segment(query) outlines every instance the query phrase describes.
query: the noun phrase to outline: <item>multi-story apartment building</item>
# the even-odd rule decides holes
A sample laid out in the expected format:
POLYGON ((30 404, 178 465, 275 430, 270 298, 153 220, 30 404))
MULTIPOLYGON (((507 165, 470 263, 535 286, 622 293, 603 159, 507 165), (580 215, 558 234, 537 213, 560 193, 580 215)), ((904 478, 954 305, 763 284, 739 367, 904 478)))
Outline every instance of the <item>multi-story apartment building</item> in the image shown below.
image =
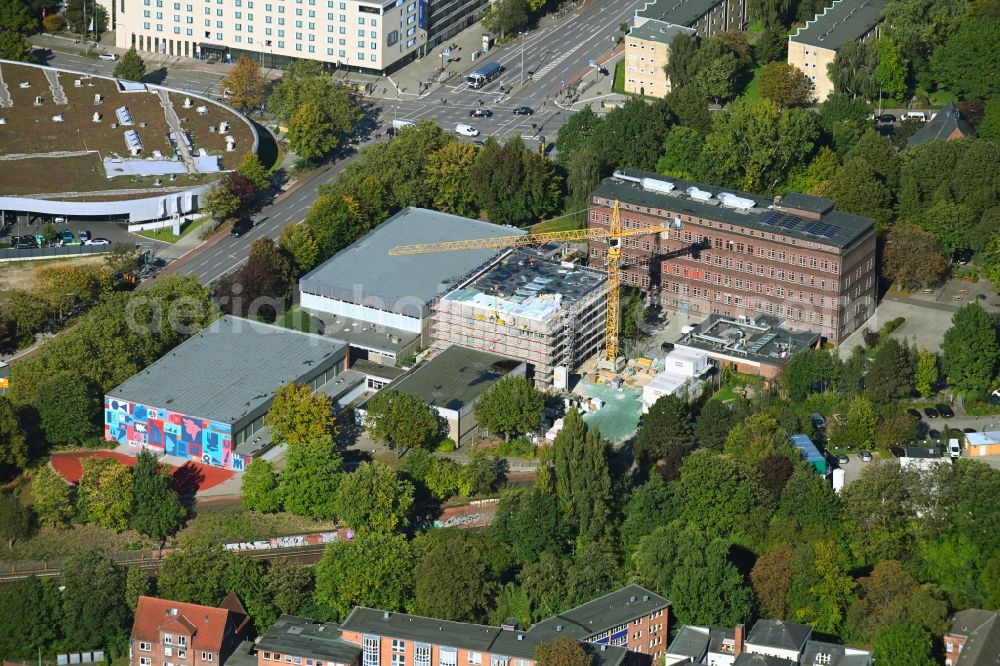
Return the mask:
POLYGON ((651 19, 678 26, 691 28, 703 39, 718 33, 731 30, 746 30, 748 23, 746 0, 652 0, 636 10, 634 25, 639 28, 647 20, 651 19))
POLYGON ((140 0, 99 0, 104 4, 116 33, 116 46, 123 48, 135 47, 138 51, 219 61, 235 60, 244 54, 267 67, 283 67, 295 59, 318 60, 331 67, 340 67, 372 73, 387 73, 428 52, 431 48, 473 24, 485 10, 488 0, 307 0, 140 0))
MULTIPOLYGON (((655 294, 663 308, 701 319, 715 313, 730 318, 768 314, 782 318, 789 329, 816 331, 835 345, 859 328, 872 315, 875 305, 875 233, 873 220, 837 211, 832 200, 796 193, 774 199, 627 169, 603 180, 591 195, 590 227, 608 226, 615 202, 619 201, 622 223, 626 229, 635 225, 663 227, 666 231, 622 240, 623 273, 621 282, 655 294)), ((590 262, 602 266, 607 254, 607 241, 596 240, 589 243, 590 262)))
POLYGON ((356 607, 339 627, 292 616, 282 616, 258 642, 258 666, 533 666, 537 644, 563 637, 574 639, 592 656, 594 666, 641 666, 665 655, 670 601, 638 586, 630 585, 522 630, 513 621, 500 627, 457 622, 361 607, 356 607))
POLYGON ((252 630, 251 619, 235 594, 231 593, 219 608, 144 596, 139 598, 130 639, 130 666, 217 666, 223 663, 252 630))
POLYGON ((885 0, 836 0, 789 37, 787 62, 797 67, 812 81, 817 101, 824 101, 835 89, 828 71, 828 66, 833 63, 837 53, 844 45, 854 41, 863 41, 878 36, 885 0))
POLYGON ((667 23, 653 19, 647 19, 642 24, 632 28, 625 38, 625 92, 654 97, 663 97, 671 91, 672 86, 665 69, 669 56, 670 43, 678 34, 694 34, 694 29, 667 23))

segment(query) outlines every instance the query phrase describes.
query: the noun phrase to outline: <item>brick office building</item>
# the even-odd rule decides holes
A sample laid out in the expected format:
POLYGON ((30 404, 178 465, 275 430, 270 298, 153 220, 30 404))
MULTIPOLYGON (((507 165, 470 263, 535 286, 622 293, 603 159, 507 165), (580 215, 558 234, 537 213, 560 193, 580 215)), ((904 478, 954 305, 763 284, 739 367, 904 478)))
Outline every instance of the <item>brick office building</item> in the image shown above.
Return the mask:
POLYGON ((516 622, 499 627, 451 621, 356 606, 339 627, 292 616, 282 616, 257 644, 258 666, 534 666, 535 646, 563 636, 576 640, 593 659, 594 666, 648 666, 666 653, 670 601, 636 585, 630 585, 542 621, 525 630, 517 627, 516 622))
MULTIPOLYGON (((622 285, 635 286, 656 296, 662 308, 701 319, 711 314, 734 317, 768 314, 782 318, 789 329, 816 331, 835 345, 856 330, 874 313, 876 281, 875 262, 876 239, 873 220, 835 210, 833 200, 795 193, 776 199, 627 169, 603 180, 591 196, 590 227, 608 226, 615 200, 619 201, 623 227, 669 225, 669 232, 623 239, 622 285)), ((589 250, 591 265, 600 265, 606 258, 606 241, 590 241, 589 250)))

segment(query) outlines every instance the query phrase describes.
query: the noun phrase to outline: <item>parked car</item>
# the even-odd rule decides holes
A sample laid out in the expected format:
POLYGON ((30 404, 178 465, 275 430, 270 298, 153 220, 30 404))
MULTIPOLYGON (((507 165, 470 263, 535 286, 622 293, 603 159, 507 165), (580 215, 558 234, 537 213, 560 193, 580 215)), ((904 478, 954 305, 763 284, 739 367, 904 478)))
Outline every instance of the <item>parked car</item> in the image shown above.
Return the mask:
POLYGON ((38 247, 38 244, 34 236, 25 235, 23 236, 12 236, 10 242, 11 248, 16 249, 34 249, 38 247))
POLYGON ((877 116, 876 120, 881 123, 895 123, 897 119, 896 116, 890 113, 884 113, 877 116))
POLYGON ((860 454, 861 461, 864 462, 869 462, 872 460, 872 456, 871 452, 867 451, 862 451, 860 454))
POLYGON ((527 106, 520 106, 522 107, 517 107, 513 109, 513 115, 532 115, 534 110, 527 106))
POLYGON ((813 426, 815 430, 822 430, 826 428, 826 420, 821 414, 817 413, 813 413, 810 418, 813 426))
POLYGON ((978 432, 975 428, 968 427, 961 430, 965 434, 975 433, 978 432))
POLYGON ((927 122, 927 116, 925 112, 919 111, 908 111, 903 116, 903 120, 914 120, 922 122, 927 122))
POLYGON ((937 412, 944 418, 953 418, 955 414, 951 407, 944 403, 940 403, 935 405, 937 412))
POLYGON ((111 245, 111 240, 104 238, 94 238, 84 242, 84 245, 111 245))
POLYGON ((103 52, 97 55, 99 59, 105 61, 117 61, 119 57, 118 55, 114 53, 103 52))
POLYGON ((949 454, 951 458, 959 458, 961 455, 961 448, 958 439, 949 439, 948 448, 949 454))
POLYGON ((907 410, 907 414, 919 422, 922 418, 922 416, 918 410, 911 408, 907 410))
POLYGON ((940 439, 941 435, 940 431, 931 428, 928 432, 928 440, 936 440, 940 439))
POLYGON ((236 238, 240 237, 253 227, 253 221, 248 218, 239 218, 233 225, 230 231, 230 236, 236 238))
POLYGON ((469 116, 474 117, 490 117, 494 114, 492 111, 486 108, 477 108, 469 111, 469 116))
POLYGON ((923 410, 925 415, 929 418, 938 418, 940 414, 934 407, 928 407, 923 410))
POLYGON ((843 465, 849 463, 849 458, 847 455, 843 454, 839 454, 837 457, 837 463, 841 465, 843 465))
POLYGON ((86 244, 92 237, 91 233, 87 230, 80 229, 78 233, 80 240, 86 244))
POLYGON ((456 125, 455 130, 456 133, 463 136, 474 137, 479 136, 480 132, 479 130, 472 126, 464 123, 460 123, 456 125))

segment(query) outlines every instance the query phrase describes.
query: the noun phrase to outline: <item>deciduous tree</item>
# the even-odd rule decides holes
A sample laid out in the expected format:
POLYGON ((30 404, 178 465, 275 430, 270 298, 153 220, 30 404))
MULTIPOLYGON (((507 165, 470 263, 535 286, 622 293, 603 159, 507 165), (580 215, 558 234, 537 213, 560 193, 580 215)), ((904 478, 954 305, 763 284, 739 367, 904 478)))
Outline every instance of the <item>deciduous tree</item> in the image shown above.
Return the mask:
POLYGON ((134 47, 128 50, 116 64, 113 72, 113 76, 120 79, 137 82, 142 80, 146 73, 146 66, 143 60, 134 47))
POLYGON ((139 598, 150 594, 152 587, 151 580, 148 574, 141 569, 136 564, 128 567, 126 575, 125 588, 125 596, 126 604, 131 612, 135 613, 139 598))
POLYGON ((878 49, 874 41, 859 41, 848 42, 839 49, 833 62, 828 65, 828 74, 836 92, 847 94, 853 98, 862 98, 868 100, 877 99, 879 88, 877 75, 878 65, 878 49))
POLYGON ((721 452, 730 429, 749 415, 749 405, 744 401, 738 401, 728 404, 719 400, 709 400, 702 408, 696 422, 695 435, 699 445, 703 448, 721 452))
POLYGON ((475 145, 452 141, 427 157, 425 181, 431 195, 435 209, 468 217, 476 217, 478 213, 476 195, 471 182, 471 171, 479 149, 475 145))
POLYGON ((994 47, 1000 40, 1000 21, 968 18, 948 41, 936 49, 931 60, 931 69, 939 84, 962 98, 990 99, 1000 93, 1000 85, 995 74, 1000 68, 1000 55, 994 47))
POLYGON ((946 629, 948 607, 944 602, 934 598, 928 589, 920 585, 900 562, 893 560, 885 560, 877 564, 869 575, 859 578, 859 598, 851 604, 847 615, 851 628, 866 641, 873 639, 880 631, 901 619, 912 621, 933 633, 940 634, 946 629))
POLYGON ((834 633, 841 624, 848 605, 852 599, 856 585, 855 581, 850 575, 850 561, 844 549, 835 541, 829 540, 815 543, 815 567, 819 580, 809 591, 813 597, 812 603, 796 612, 796 620, 810 623, 816 630, 828 633, 834 633))
POLYGON ((694 439, 691 423, 690 407, 684 398, 671 395, 660 397, 652 406, 647 414, 642 417, 634 450, 637 458, 645 463, 655 462, 666 457, 668 450, 675 448, 690 449, 694 439))
POLYGON ((270 186, 270 178, 267 168, 264 166, 256 152, 251 150, 245 153, 237 169, 237 171, 251 182, 257 191, 262 191, 270 186))
POLYGON ((281 508, 282 498, 279 488, 280 478, 272 462, 262 458, 255 457, 247 468, 243 475, 243 481, 241 485, 241 503, 245 509, 266 513, 277 511, 281 508))
POLYGON ((32 485, 32 493, 33 507, 41 525, 52 527, 62 527, 67 523, 73 512, 70 486, 61 476, 50 467, 46 465, 39 468, 34 474, 32 485))
POLYGON ((223 221, 235 215, 240 206, 240 198, 232 189, 227 178, 217 182, 207 193, 203 207, 205 211, 218 221, 223 221))
POLYGON ((915 383, 916 391, 924 398, 930 397, 934 393, 934 388, 939 378, 939 367, 937 354, 924 350, 919 353, 915 373, 915 383))
POLYGON ((882 265, 883 274, 903 289, 912 290, 935 286, 941 282, 948 273, 949 265, 939 250, 937 242, 932 234, 916 226, 907 224, 899 224, 890 229, 887 238, 882 265))
POLYGON ((494 582, 489 574, 489 567, 479 548, 479 544, 472 541, 461 531, 453 531, 425 554, 415 569, 415 589, 414 606, 417 613, 424 616, 462 622, 485 622, 494 588, 494 582))
POLYGON ((676 500, 667 483, 658 475, 652 475, 649 480, 634 491, 624 509, 624 519, 619 528, 623 550, 628 558, 634 554, 641 538, 651 533, 657 528, 667 524, 677 516, 678 510, 676 500))
POLYGON ((932 656, 933 645, 930 633, 915 623, 903 620, 895 623, 885 628, 876 635, 873 646, 873 657, 878 659, 880 665, 889 666, 932 666, 936 663, 932 656))
POLYGON ((217 545, 209 545, 194 543, 187 543, 184 548, 170 552, 161 566, 157 579, 157 593, 164 598, 210 606, 218 606, 229 591, 226 582, 226 572, 230 559, 237 556, 217 545))
POLYGON ((264 104, 266 82, 259 63, 245 55, 240 57, 223 81, 223 88, 231 92, 227 102, 245 113, 251 110, 260 108, 264 104))
POLYGON ((62 586, 63 618, 62 628, 68 644, 77 645, 82 649, 97 648, 116 643, 127 635, 131 614, 127 605, 125 593, 126 571, 105 555, 93 550, 74 553, 62 567, 60 581, 62 586))
POLYGON ((757 559, 749 575, 755 598, 762 616, 782 620, 788 620, 790 615, 788 606, 787 595, 792 583, 791 561, 793 556, 793 549, 785 542, 774 547, 771 551, 757 559))
POLYGON ((8 548, 12 548, 15 541, 27 538, 31 532, 31 514, 29 509, 21 505, 16 496, 0 491, 0 537, 7 540, 8 548))
POLYGON ((281 476, 278 492, 285 510, 300 515, 329 520, 337 514, 337 494, 342 478, 342 457, 335 444, 328 434, 315 439, 289 444, 286 456, 286 464, 281 476))
POLYGON ((437 413, 424 403, 412 395, 392 390, 380 392, 369 401, 364 419, 364 425, 373 440, 386 443, 393 448, 406 449, 428 447, 436 441, 441 430, 437 413))
POLYGON ((61 638, 62 616, 62 602, 58 579, 49 578, 42 580, 32 576, 17 581, 0 589, 0 653, 10 660, 16 658, 26 661, 37 659, 40 651, 46 654, 53 653, 57 643, 61 638))
POLYGON ((909 349, 894 338, 888 337, 875 350, 865 381, 868 396, 874 403, 885 403, 909 397, 913 391, 914 371, 912 355, 909 349))
POLYGON ((902 468, 894 461, 875 460, 867 465, 859 478, 846 487, 843 493, 843 523, 853 552, 858 560, 871 563, 886 559, 896 559, 908 554, 912 545, 912 534, 909 529, 909 522, 913 515, 913 492, 920 482, 913 468, 902 468))
POLYGON ((16 411, 13 405, 7 397, 0 395, 0 466, 8 465, 21 470, 27 465, 29 456, 29 448, 26 436, 22 427, 16 411))
POLYGON ((580 642, 564 635, 556 638, 549 642, 538 643, 535 647, 535 663, 539 666, 591 666, 593 659, 583 648, 580 642))
POLYGON ((29 9, 28 5, 20 0, 2 0, 0 3, 0 30, 23 34, 29 34, 38 28, 38 21, 32 14, 29 9))
POLYGON ((282 614, 297 614, 309 599, 309 591, 313 581, 313 577, 310 567, 300 565, 285 559, 272 561, 267 572, 267 589, 272 597, 274 606, 282 614))
POLYGON ((329 118, 316 101, 306 101, 291 117, 288 122, 288 128, 287 139, 289 147, 300 157, 310 160, 314 160, 320 158, 334 149, 340 143, 336 132, 332 127, 329 118))
POLYGON ((365 531, 358 534, 353 541, 339 541, 328 544, 320 561, 315 567, 316 587, 316 601, 325 606, 339 619, 344 619, 354 606, 359 605, 393 611, 403 610, 411 598, 414 581, 414 560, 409 542, 404 535, 365 531))
POLYGON ((745 421, 734 426, 727 437, 724 447, 725 453, 745 462, 755 462, 767 456, 781 452, 788 448, 788 441, 784 431, 773 416, 765 412, 759 412, 750 417, 745 421))
POLYGON ((25 37, 17 32, 6 30, 0 30, 0 58, 21 62, 33 62, 34 57, 31 51, 31 45, 25 37))
POLYGON ((836 424, 831 428, 830 439, 837 444, 858 449, 870 449, 874 447, 876 439, 877 423, 877 417, 871 403, 866 397, 858 396, 851 401, 847 411, 845 424, 836 424))
POLYGON ((293 224, 283 227, 279 235, 278 244, 290 257, 294 263, 297 276, 306 273, 316 265, 320 256, 320 249, 310 228, 303 224, 293 224))
POLYGON ((77 493, 77 513, 81 519, 119 532, 127 529, 133 505, 133 482, 131 469, 114 458, 103 458, 90 457, 82 459, 82 471, 77 493))
POLYGON ((526 0, 501 0, 491 5, 489 10, 483 18, 483 25, 492 31, 499 33, 502 40, 507 35, 516 32, 528 24, 528 5, 526 0))
POLYGON ((344 522, 359 532, 373 531, 378 532, 391 532, 408 524, 409 520, 409 510, 413 502, 413 486, 406 480, 399 477, 396 472, 384 464, 376 461, 363 463, 353 472, 345 476, 340 485, 337 498, 337 513, 344 522))
POLYGON ((758 83, 761 96, 770 99, 783 108, 808 104, 813 98, 812 84, 809 78, 799 69, 793 65, 781 62, 771 62, 763 67, 758 76, 758 83))
POLYGON ((681 519, 712 535, 728 536, 736 532, 747 523, 747 516, 766 496, 762 487, 739 463, 731 458, 708 451, 696 451, 686 459, 681 470, 681 476, 674 489, 681 508, 681 519))
POLYGON ((950 380, 960 392, 976 391, 984 394, 988 390, 995 375, 1000 354, 997 338, 997 325, 994 317, 986 312, 978 303, 972 303, 962 307, 953 315, 951 328, 946 331, 942 345, 942 365, 950 380))
POLYGON ((38 411, 41 428, 47 440, 52 443, 77 443, 96 431, 94 423, 98 408, 98 400, 92 388, 85 379, 71 372, 62 372, 52 377, 41 386, 38 393, 36 407, 38 411))
POLYGON ((799 109, 781 111, 775 103, 768 100, 738 99, 713 117, 712 130, 706 138, 702 167, 705 174, 720 183, 749 191, 772 191, 782 184, 792 168, 802 165, 815 148, 819 135, 818 123, 815 114, 799 109))
POLYGON ((669 49, 670 56, 665 67, 665 72, 673 90, 694 84, 697 73, 697 58, 699 43, 698 35, 679 32, 671 41, 669 49))
POLYGON ((515 435, 531 433, 540 426, 543 413, 544 399, 531 380, 525 377, 516 377, 508 375, 495 383, 482 395, 474 408, 474 413, 479 424, 492 433, 498 434, 507 439, 515 435))
POLYGON ((536 561, 544 550, 560 554, 565 552, 567 544, 567 529, 560 517, 559 508, 553 495, 536 488, 529 489, 510 489, 502 495, 492 524, 489 530, 499 542, 507 544, 511 547, 518 561, 524 563, 536 561))
POLYGON ((692 179, 697 177, 704 140, 702 133, 688 126, 678 125, 671 129, 664 142, 663 155, 659 160, 656 167, 657 172, 666 176, 692 179))
POLYGON ((291 445, 315 441, 335 434, 335 420, 332 403, 328 397, 321 393, 314 393, 308 385, 296 384, 292 382, 278 388, 268 412, 264 418, 264 424, 269 427, 273 440, 291 445))

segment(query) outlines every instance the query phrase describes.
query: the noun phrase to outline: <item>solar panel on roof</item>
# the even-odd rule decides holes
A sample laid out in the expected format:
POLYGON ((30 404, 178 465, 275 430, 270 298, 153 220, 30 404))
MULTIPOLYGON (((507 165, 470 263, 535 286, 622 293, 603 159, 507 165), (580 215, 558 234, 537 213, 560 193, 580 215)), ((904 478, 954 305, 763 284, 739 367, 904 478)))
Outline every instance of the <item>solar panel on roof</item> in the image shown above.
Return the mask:
POLYGON ((822 222, 813 222, 802 229, 802 232, 826 238, 831 237, 840 231, 840 226, 822 222))
POLYGON ((775 222, 780 216, 782 214, 772 210, 766 212, 761 216, 760 221, 764 224, 771 225, 775 224, 775 222))

